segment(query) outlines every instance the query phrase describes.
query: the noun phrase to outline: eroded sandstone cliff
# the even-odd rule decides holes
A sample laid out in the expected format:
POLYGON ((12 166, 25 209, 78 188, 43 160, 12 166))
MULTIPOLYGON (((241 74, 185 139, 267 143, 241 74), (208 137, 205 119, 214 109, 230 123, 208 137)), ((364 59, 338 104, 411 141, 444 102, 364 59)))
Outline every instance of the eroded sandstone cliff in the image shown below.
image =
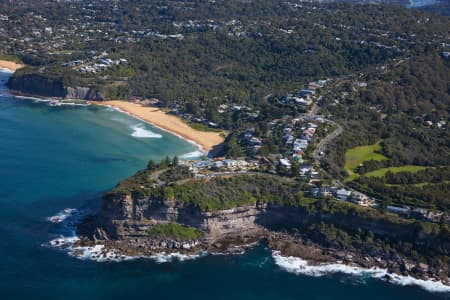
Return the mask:
POLYGON ((188 253, 197 253, 201 251, 225 251, 264 239, 268 240, 269 247, 285 255, 301 257, 315 263, 340 261, 365 267, 379 267, 386 268, 395 273, 423 278, 433 277, 446 281, 449 275, 449 262, 450 236, 446 229, 436 231, 439 226, 433 224, 428 231, 419 221, 403 220, 368 210, 357 211, 351 205, 336 203, 334 209, 321 208, 334 202, 322 204, 318 201, 308 200, 314 205, 302 205, 302 203, 286 204, 258 201, 249 205, 239 205, 228 209, 206 210, 173 197, 166 198, 156 193, 146 197, 141 193, 124 193, 120 190, 103 198, 100 213, 89 218, 79 226, 79 233, 84 237, 83 242, 87 244, 99 243, 118 250, 129 255, 151 255, 157 252, 181 251, 188 253), (191 239, 151 238, 148 232, 157 224, 170 224, 173 223, 200 229, 204 234, 202 238, 191 239))
POLYGON ((57 78, 53 79, 45 76, 41 76, 38 74, 24 74, 17 76, 12 76, 8 82, 8 86, 12 93, 35 96, 38 97, 47 97, 67 99, 94 100, 103 100, 103 97, 100 92, 94 89, 86 87, 75 87, 65 86, 62 80, 57 78))

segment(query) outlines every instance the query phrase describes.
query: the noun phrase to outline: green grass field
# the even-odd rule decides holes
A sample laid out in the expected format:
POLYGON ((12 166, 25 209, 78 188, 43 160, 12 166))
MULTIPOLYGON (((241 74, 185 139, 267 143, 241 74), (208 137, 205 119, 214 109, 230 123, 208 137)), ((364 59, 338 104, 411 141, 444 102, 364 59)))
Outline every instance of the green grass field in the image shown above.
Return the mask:
POLYGON ((406 166, 382 168, 365 174, 364 175, 364 176, 369 177, 382 177, 389 171, 393 173, 404 172, 415 172, 426 169, 427 168, 422 166, 408 165, 404 165, 406 166))
POLYGON ((346 180, 352 180, 358 177, 358 174, 354 174, 359 165, 366 161, 375 160, 379 161, 388 159, 382 153, 382 148, 380 142, 372 145, 355 147, 350 149, 346 151, 345 156, 345 162, 344 169, 348 172, 349 176, 346 180))

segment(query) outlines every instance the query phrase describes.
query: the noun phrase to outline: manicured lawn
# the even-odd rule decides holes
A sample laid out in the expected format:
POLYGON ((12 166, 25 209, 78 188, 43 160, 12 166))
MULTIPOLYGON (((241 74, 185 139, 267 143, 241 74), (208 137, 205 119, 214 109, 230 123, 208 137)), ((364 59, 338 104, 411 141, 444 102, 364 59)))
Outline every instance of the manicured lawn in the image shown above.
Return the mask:
POLYGON ((351 179, 355 179, 357 176, 354 172, 360 164, 366 161, 375 160, 379 161, 388 159, 382 153, 381 155, 382 148, 379 141, 378 143, 372 145, 355 147, 346 151, 345 156, 345 163, 344 168, 350 175, 351 179))
POLYGON ((369 177, 382 177, 389 171, 393 173, 404 172, 415 172, 426 169, 426 167, 421 166, 409 165, 405 165, 407 166, 393 167, 383 168, 364 174, 364 176, 369 177))

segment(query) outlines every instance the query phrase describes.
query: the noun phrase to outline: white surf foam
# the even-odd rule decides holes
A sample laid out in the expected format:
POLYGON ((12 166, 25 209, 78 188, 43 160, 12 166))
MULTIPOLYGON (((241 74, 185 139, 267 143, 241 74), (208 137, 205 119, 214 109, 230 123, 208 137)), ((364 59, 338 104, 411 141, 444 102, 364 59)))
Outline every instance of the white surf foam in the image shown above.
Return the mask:
POLYGON ((186 160, 192 159, 199 158, 203 156, 204 156, 204 152, 200 151, 201 150, 197 150, 195 151, 194 151, 184 154, 180 156, 181 159, 186 160))
POLYGON ((164 252, 162 252, 155 255, 154 255, 147 257, 156 261, 154 262, 161 263, 165 263, 170 262, 174 260, 183 261, 196 259, 206 254, 204 254, 188 255, 176 252, 167 254, 164 252))
POLYGON ((151 122, 142 119, 137 116, 132 114, 117 107, 116 107, 109 105, 103 105, 110 111, 114 110, 127 115, 133 118, 149 124, 159 129, 177 137, 195 146, 203 155, 205 152, 201 145, 174 132, 159 126, 151 122))
POLYGON ((66 237, 62 236, 58 238, 56 238, 54 239, 49 242, 49 245, 56 248, 64 249, 69 247, 75 244, 80 239, 76 236, 72 236, 66 237))
POLYGON ((14 71, 11 70, 6 68, 0 68, 0 72, 3 73, 7 74, 11 76, 13 73, 14 75, 14 71))
POLYGON ((68 253, 71 256, 83 260, 91 260, 99 262, 119 262, 133 259, 136 257, 126 256, 121 254, 117 251, 113 249, 107 251, 104 245, 96 245, 91 247, 70 247, 68 253))
POLYGON ((12 75, 13 73, 11 70, 0 68, 0 96, 11 96, 6 85, 7 82, 12 75))
POLYGON ((158 263, 164 263, 171 262, 175 260, 182 261, 190 260, 198 258, 205 254, 189 255, 176 252, 177 253, 167 253, 163 252, 149 256, 128 256, 115 249, 108 249, 103 245, 99 244, 92 246, 76 246, 80 239, 75 235, 73 236, 64 237, 62 236, 54 239, 49 242, 49 245, 54 248, 67 252, 72 257, 82 260, 90 260, 98 262, 119 262, 138 259, 151 259, 158 263))
POLYGON ((56 99, 48 98, 41 98, 29 96, 24 96, 16 95, 18 96, 14 96, 14 98, 25 100, 30 100, 34 103, 43 103, 49 106, 57 107, 62 106, 88 106, 91 104, 79 102, 72 102, 65 100, 56 99))
POLYGON ((170 262, 174 260, 182 261, 195 259, 206 254, 188 255, 180 253, 167 253, 163 252, 150 256, 128 256, 115 249, 108 249, 103 245, 99 244, 92 246, 78 246, 80 239, 76 234, 76 226, 84 216, 86 216, 87 212, 71 208, 68 208, 61 211, 55 215, 47 218, 47 220, 53 223, 60 228, 61 234, 47 243, 42 245, 60 250, 65 252, 69 255, 78 259, 85 260, 91 260, 99 262, 118 262, 142 258, 151 259, 158 263, 170 262))
POLYGON ((303 259, 295 257, 286 257, 281 255, 279 251, 273 251, 272 256, 276 264, 288 272, 310 276, 318 277, 334 273, 340 273, 357 276, 371 276, 371 277, 389 281, 390 282, 401 285, 415 285, 432 292, 450 292, 450 287, 439 281, 431 280, 423 280, 414 278, 410 276, 402 276, 397 274, 389 273, 386 269, 374 268, 364 268, 356 266, 347 265, 340 263, 336 263, 313 265, 309 265, 307 261, 303 259))
POLYGON ((130 135, 137 138, 162 138, 162 136, 161 134, 157 134, 147 129, 145 129, 144 124, 137 124, 130 127, 133 129, 133 133, 130 135))
POLYGON ((81 106, 83 107, 91 105, 86 103, 85 103, 69 102, 60 102, 59 105, 62 106, 81 106))
POLYGON ((53 223, 58 223, 62 222, 68 218, 69 217, 73 216, 77 211, 76 209, 72 208, 67 208, 57 213, 56 215, 46 218, 49 221, 53 223))
MULTIPOLYGON (((433 292, 439 292, 450 293, 450 286, 443 283, 443 282, 431 279, 427 280, 418 279, 411 276, 404 276, 396 274, 388 273, 389 277, 388 281, 402 286, 415 285, 420 287, 428 291, 433 292)), ((372 277, 380 278, 376 276, 372 277)), ((385 277, 380 279, 386 279, 385 277)))

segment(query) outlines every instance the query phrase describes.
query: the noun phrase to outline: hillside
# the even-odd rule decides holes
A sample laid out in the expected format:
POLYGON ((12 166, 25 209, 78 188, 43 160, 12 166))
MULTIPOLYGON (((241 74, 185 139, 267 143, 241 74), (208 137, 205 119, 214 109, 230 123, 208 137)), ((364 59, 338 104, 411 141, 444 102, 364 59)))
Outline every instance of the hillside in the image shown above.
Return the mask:
POLYGON ((77 229, 85 237, 84 244, 89 245, 94 243, 107 246, 129 255, 147 255, 160 251, 195 253, 202 251, 228 251, 266 237, 272 249, 281 251, 286 255, 300 256, 315 262, 334 261, 344 252, 351 253, 354 258, 346 262, 369 267, 375 266, 388 267, 391 272, 405 274, 420 278, 427 276, 446 279, 448 270, 441 267, 448 264, 449 255, 448 251, 449 235, 448 227, 430 223, 405 219, 398 216, 373 209, 330 199, 322 200, 305 197, 298 184, 279 177, 265 174, 253 175, 240 175, 200 180, 188 176, 181 179, 168 174, 176 181, 157 184, 154 178, 167 172, 174 167, 162 171, 143 170, 121 183, 103 198, 102 207, 99 213, 86 219, 77 229), (405 265, 414 265, 420 262, 427 264, 427 271, 405 265), (363 258, 367 257, 379 257, 379 261, 363 258))

